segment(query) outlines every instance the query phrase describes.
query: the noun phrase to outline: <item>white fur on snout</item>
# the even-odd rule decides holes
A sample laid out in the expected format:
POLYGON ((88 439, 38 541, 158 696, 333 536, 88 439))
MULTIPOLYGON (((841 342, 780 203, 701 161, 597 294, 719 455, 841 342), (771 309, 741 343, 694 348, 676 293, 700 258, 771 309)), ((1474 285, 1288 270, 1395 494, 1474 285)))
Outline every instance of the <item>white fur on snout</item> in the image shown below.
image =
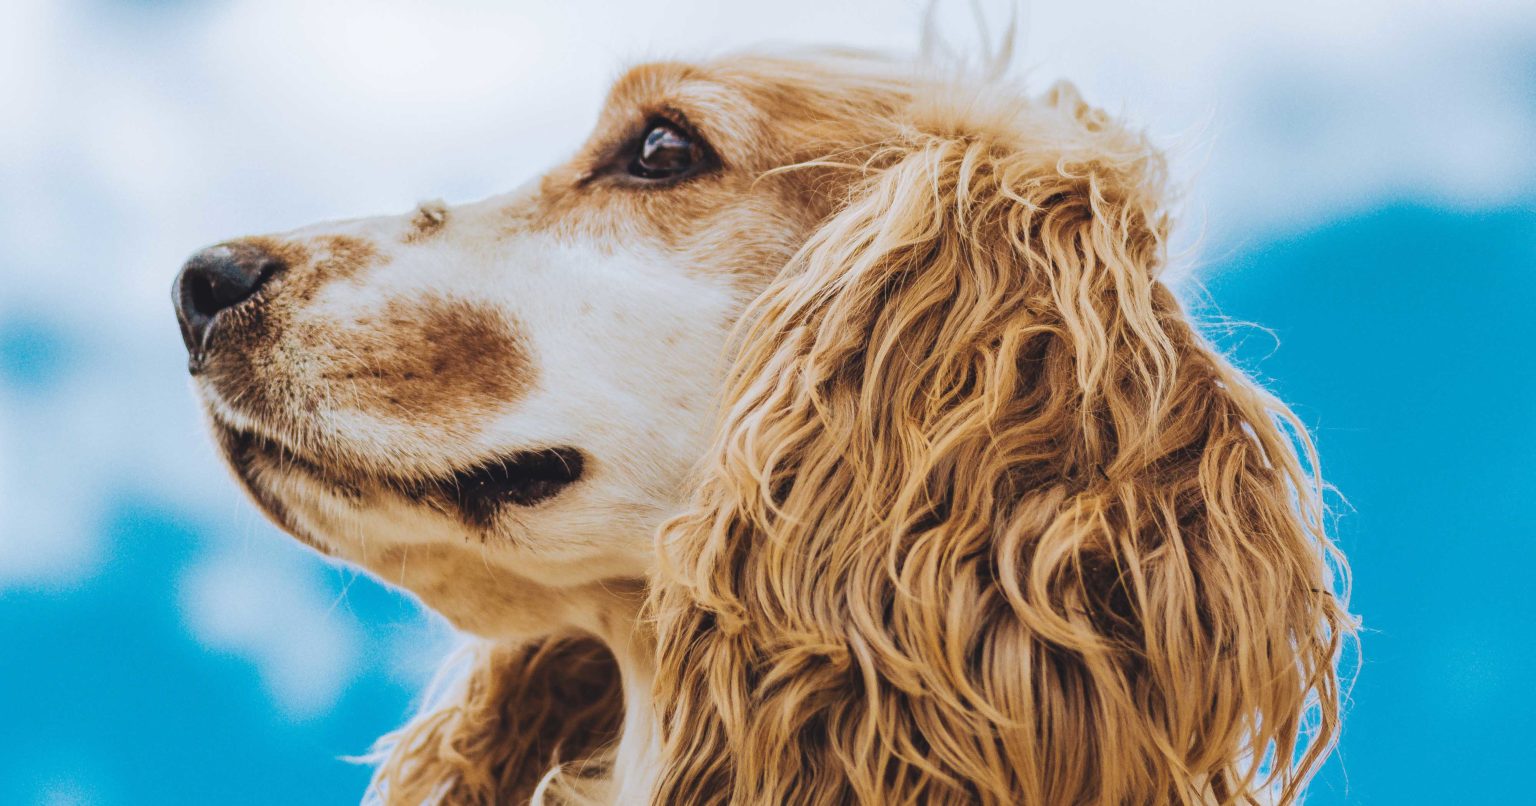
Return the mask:
POLYGON ((654 247, 598 247, 538 232, 506 232, 506 197, 448 210, 443 229, 415 243, 405 240, 403 219, 359 221, 303 233, 306 240, 341 234, 369 238, 379 253, 373 265, 354 276, 325 283, 290 325, 324 327, 344 337, 347 327, 380 327, 381 311, 430 299, 460 301, 497 310, 525 346, 532 379, 522 394, 457 427, 421 423, 411 411, 353 407, 324 377, 327 356, 307 354, 296 339, 281 337, 278 352, 299 388, 312 390, 312 409, 298 414, 316 447, 374 465, 381 474, 402 478, 433 478, 520 450, 559 446, 578 447, 587 457, 582 479, 552 498, 529 507, 506 506, 489 535, 466 525, 453 514, 381 489, 351 498, 301 474, 271 469, 265 475, 297 526, 336 553, 422 595, 427 603, 475 632, 507 632, 501 627, 462 623, 478 617, 455 618, 455 608, 485 593, 466 589, 463 602, 433 600, 434 572, 451 575, 476 565, 510 589, 531 583, 564 590, 608 578, 641 576, 650 571, 654 530, 682 500, 685 478, 695 457, 701 456, 723 366, 725 333, 744 302, 725 278, 700 273, 654 247), (430 551, 438 563, 421 562, 430 551))

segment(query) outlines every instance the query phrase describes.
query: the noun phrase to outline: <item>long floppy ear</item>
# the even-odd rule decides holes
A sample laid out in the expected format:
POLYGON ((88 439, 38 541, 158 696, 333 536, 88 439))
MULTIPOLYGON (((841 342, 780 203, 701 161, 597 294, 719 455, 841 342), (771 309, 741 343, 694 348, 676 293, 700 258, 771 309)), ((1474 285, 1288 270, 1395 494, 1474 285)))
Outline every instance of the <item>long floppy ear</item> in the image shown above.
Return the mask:
POLYGON ((445 670, 460 674, 445 695, 405 727, 381 740, 378 755, 383 758, 370 788, 368 802, 417 806, 427 803, 485 806, 528 803, 542 783, 580 791, 583 779, 602 778, 609 772, 605 754, 618 736, 623 710, 618 667, 611 653, 598 639, 586 636, 555 636, 516 646, 483 643, 470 646, 461 661, 466 668, 445 670))
POLYGON ((752 310, 717 442, 693 506, 661 534, 665 568, 652 600, 661 639, 656 693, 665 744, 655 803, 1232 803, 1295 798, 1332 743, 1340 719, 1336 656, 1353 623, 1333 589, 1342 562, 1325 532, 1310 445, 1288 411, 1212 352, 1157 276, 1163 259, 1162 160, 1142 139, 1115 126, 1067 89, 971 125, 975 111, 931 112, 920 127, 872 157, 870 173, 752 310))

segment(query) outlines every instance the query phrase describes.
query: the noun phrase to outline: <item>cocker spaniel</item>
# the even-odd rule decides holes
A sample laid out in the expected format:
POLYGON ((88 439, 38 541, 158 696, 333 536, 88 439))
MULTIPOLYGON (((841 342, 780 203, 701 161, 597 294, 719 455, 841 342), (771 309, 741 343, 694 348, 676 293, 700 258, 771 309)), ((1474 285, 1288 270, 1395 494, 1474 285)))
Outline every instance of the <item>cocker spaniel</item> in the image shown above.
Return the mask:
POLYGON ((1352 635, 1342 560, 1326 532, 1313 448, 1292 413, 1213 351, 1159 276, 1165 262, 1164 160, 1145 138, 1083 102, 1067 84, 1030 98, 1007 81, 848 51, 641 65, 616 81, 593 134, 574 158, 520 190, 478 202, 231 241, 193 255, 173 287, 192 376, 224 458, 262 511, 300 541, 410 591, 477 640, 418 718, 382 742, 371 797, 385 802, 848 803, 1207 804, 1297 800, 1340 728, 1340 644, 1352 635))

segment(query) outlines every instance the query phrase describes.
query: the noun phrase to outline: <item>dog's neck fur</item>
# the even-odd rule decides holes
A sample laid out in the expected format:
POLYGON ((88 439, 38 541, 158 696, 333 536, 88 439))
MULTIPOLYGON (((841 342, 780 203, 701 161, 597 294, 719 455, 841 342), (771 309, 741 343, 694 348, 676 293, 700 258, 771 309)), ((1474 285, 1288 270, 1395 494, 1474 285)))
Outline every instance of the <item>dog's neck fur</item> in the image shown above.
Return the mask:
POLYGON ((644 586, 639 582, 638 594, 630 582, 609 590, 617 594, 594 604, 592 624, 588 629, 607 645, 615 657, 620 673, 624 705, 624 714, 620 738, 614 754, 611 779, 606 786, 606 802, 618 804, 648 802, 660 756, 660 731, 651 703, 656 669, 656 650, 655 637, 642 617, 644 586))

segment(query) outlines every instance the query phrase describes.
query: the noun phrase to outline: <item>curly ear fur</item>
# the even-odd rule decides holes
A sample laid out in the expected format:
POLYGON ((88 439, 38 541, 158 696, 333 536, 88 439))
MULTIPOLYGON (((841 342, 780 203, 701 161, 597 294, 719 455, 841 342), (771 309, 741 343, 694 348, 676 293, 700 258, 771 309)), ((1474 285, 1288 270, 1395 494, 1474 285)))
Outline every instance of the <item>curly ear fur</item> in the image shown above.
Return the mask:
POLYGON ((421 715, 404 728, 381 739, 379 754, 383 759, 370 788, 370 801, 407 806, 431 803, 494 806, 529 803, 541 785, 580 790, 582 778, 600 778, 608 772, 607 752, 619 733, 623 709, 618 667, 610 650, 599 640, 589 636, 556 636, 517 646, 485 643, 470 646, 467 673, 437 708, 421 715))
POLYGON ((665 570, 652 598, 660 639, 656 694, 665 745, 655 803, 1247 803, 1272 797, 1291 802, 1334 742, 1339 719, 1338 651, 1353 625, 1335 586, 1344 565, 1325 532, 1312 447, 1293 416, 1211 350, 1158 277, 1164 256, 1163 162, 1141 137, 1119 129, 1065 88, 1032 105, 919 110, 919 126, 871 152, 867 176, 752 310, 729 387, 723 425, 692 508, 662 531, 665 570))

